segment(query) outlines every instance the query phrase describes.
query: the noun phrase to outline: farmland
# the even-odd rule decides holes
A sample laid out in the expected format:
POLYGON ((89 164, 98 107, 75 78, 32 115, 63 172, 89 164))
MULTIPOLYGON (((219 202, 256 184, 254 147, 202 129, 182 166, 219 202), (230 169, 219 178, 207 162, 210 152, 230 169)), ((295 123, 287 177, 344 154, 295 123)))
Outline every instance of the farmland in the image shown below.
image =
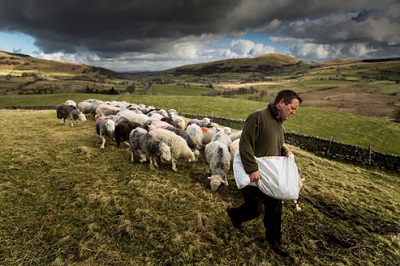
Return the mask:
POLYGON ((300 265, 397 265, 399 261, 399 235, 400 193, 399 175, 354 166, 325 159, 293 147, 299 169, 305 180, 300 199, 301 212, 297 212, 291 202, 285 202, 283 217, 283 238, 292 255, 285 259, 275 255, 263 240, 264 233, 261 218, 247 224, 243 232, 237 231, 232 227, 225 211, 226 206, 240 204, 241 196, 234 182, 232 172, 228 174, 229 186, 221 186, 215 193, 210 190, 203 156, 191 167, 183 163, 178 163, 178 172, 172 171, 170 164, 163 164, 156 170, 150 170, 148 164, 130 163, 128 148, 117 147, 109 141, 105 150, 99 150, 100 140, 94 131, 94 119, 72 127, 63 125, 56 119, 54 110, 33 111, 29 110, 0 110, 2 118, 0 125, 2 138, 0 195, 2 220, 0 224, 1 240, 0 260, 3 265, 153 265, 157 264, 236 265, 240 264, 255 265, 285 264, 300 265))
POLYGON ((281 89, 294 89, 304 97, 304 105, 284 124, 287 131, 316 136, 365 147, 371 146, 374 150, 399 155, 400 123, 396 123, 400 102, 400 65, 398 60, 373 63, 340 60, 318 64, 308 64, 280 56, 259 58, 255 61, 249 60, 209 63, 161 72, 120 76, 107 70, 62 62, 42 61, 19 55, 1 54, 0 63, 0 130, 2 138, 0 162, 0 207, 2 219, 0 223, 0 264, 7 265, 398 265, 400 261, 400 183, 399 174, 333 161, 292 146, 301 175, 305 180, 300 199, 301 212, 296 211, 292 202, 285 202, 283 217, 283 239, 291 254, 287 259, 274 254, 264 240, 264 231, 261 218, 248 223, 243 232, 234 230, 224 208, 242 203, 232 172, 228 173, 229 186, 222 186, 215 192, 210 191, 203 153, 193 166, 178 161, 178 171, 174 172, 168 162, 150 170, 147 163, 131 163, 127 147, 118 147, 109 139, 104 150, 99 149, 100 141, 95 131, 95 120, 91 118, 72 127, 62 125, 56 118, 54 106, 69 99, 77 102, 91 98, 141 103, 165 109, 174 108, 180 112, 244 120, 250 112, 265 107, 281 89), (211 96, 217 92, 228 92, 221 96, 211 96), (229 93, 242 88, 243 94, 229 93), (30 106, 46 110, 29 110, 30 106))

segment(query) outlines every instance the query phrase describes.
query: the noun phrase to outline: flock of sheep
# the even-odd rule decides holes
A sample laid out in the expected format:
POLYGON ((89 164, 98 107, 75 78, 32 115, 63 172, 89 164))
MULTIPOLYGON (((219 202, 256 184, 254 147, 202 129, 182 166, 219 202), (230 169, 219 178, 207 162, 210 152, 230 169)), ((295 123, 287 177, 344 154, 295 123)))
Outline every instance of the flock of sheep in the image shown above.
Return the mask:
POLYGON ((151 168, 158 167, 158 162, 166 163, 171 162, 173 171, 177 171, 177 161, 193 163, 198 160, 201 151, 204 150, 206 162, 206 173, 212 175, 208 177, 212 191, 217 190, 221 183, 228 185, 227 173, 230 169, 234 154, 238 152, 239 142, 241 131, 232 133, 231 129, 227 127, 221 127, 217 124, 211 122, 208 117, 201 120, 192 119, 187 122, 178 113, 175 109, 165 110, 144 105, 117 101, 104 102, 96 99, 88 99, 77 104, 71 100, 56 106, 57 118, 62 119, 65 125, 68 119, 73 127, 73 120, 87 121, 85 115, 93 115, 96 120, 96 131, 102 141, 100 148, 104 150, 107 139, 114 140, 117 146, 125 142, 129 147, 132 163, 137 159, 141 163, 149 161, 151 168))

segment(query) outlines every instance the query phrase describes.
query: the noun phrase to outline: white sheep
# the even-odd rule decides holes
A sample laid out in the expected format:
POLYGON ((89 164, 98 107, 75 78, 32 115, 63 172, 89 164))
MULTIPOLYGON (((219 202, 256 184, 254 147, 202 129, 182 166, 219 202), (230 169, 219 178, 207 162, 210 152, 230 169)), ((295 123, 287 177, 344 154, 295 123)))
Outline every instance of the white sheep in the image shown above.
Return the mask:
POLYGON ((114 135, 116 124, 114 118, 104 116, 106 117, 101 117, 96 120, 96 125, 95 125, 97 133, 102 140, 102 143, 100 147, 102 149, 104 149, 106 141, 106 136, 107 136, 112 139, 114 139, 114 135))
POLYGON ((176 115, 174 116, 173 116, 172 120, 173 120, 176 126, 176 128, 181 129, 185 129, 186 124, 185 120, 180 116, 176 115))
POLYGON ((67 100, 64 104, 69 105, 73 105, 71 106, 77 107, 77 105, 75 101, 71 100, 67 100))
POLYGON ((228 185, 227 174, 230 168, 231 158, 229 151, 226 145, 219 141, 212 141, 205 146, 205 154, 207 165, 206 172, 213 174, 207 179, 211 179, 210 180, 211 191, 216 191, 223 182, 226 186, 228 185))
POLYGON ((230 145, 229 149, 231 156, 232 160, 232 162, 234 157, 239 151, 239 144, 240 140, 239 138, 232 141, 231 147, 230 145))
POLYGON ((201 128, 196 124, 192 124, 187 126, 186 131, 192 139, 195 144, 199 150, 202 146, 203 148, 203 132, 201 128))
POLYGON ((158 167, 157 161, 157 157, 161 157, 160 158, 162 162, 171 160, 171 150, 169 146, 164 142, 151 135, 144 129, 138 127, 131 131, 130 136, 129 134, 131 157, 131 161, 134 162, 134 154, 138 153, 140 157, 140 162, 145 162, 149 156, 150 168, 158 167))
POLYGON ((219 141, 226 145, 228 148, 232 145, 232 141, 230 137, 224 131, 220 130, 215 133, 215 135, 211 138, 211 142, 218 140, 219 141))
POLYGON ((172 132, 165 129, 160 128, 149 131, 150 134, 158 139, 163 141, 169 145, 171 149, 171 156, 172 170, 177 171, 176 163, 178 159, 182 159, 189 162, 195 162, 195 156, 193 152, 189 147, 185 139, 177 135, 173 132, 172 132))
POLYGON ((235 142, 235 140, 240 138, 242 133, 242 130, 239 131, 235 132, 234 132, 230 134, 229 135, 233 143, 234 140, 235 142))

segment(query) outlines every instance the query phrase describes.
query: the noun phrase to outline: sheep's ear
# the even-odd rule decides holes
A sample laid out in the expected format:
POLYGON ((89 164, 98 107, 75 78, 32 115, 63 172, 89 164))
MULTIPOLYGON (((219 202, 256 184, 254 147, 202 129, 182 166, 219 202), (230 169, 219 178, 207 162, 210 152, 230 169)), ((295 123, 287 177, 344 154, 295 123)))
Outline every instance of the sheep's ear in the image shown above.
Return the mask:
POLYGON ((213 180, 214 179, 213 176, 208 177, 209 180, 213 180))
POLYGON ((221 183, 227 184, 226 183, 224 179, 221 179, 221 183))

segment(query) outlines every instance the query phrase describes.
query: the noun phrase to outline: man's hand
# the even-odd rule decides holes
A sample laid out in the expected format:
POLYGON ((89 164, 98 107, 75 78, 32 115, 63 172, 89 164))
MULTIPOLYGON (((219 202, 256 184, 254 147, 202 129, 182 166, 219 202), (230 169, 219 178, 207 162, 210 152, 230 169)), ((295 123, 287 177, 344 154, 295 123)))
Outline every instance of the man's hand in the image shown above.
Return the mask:
POLYGON ((250 174, 249 173, 250 180, 251 182, 255 182, 259 180, 261 178, 260 175, 259 171, 255 171, 257 172, 254 172, 250 174))
POLYGON ((287 157, 293 154, 290 150, 286 150, 283 155, 286 157, 287 157))

